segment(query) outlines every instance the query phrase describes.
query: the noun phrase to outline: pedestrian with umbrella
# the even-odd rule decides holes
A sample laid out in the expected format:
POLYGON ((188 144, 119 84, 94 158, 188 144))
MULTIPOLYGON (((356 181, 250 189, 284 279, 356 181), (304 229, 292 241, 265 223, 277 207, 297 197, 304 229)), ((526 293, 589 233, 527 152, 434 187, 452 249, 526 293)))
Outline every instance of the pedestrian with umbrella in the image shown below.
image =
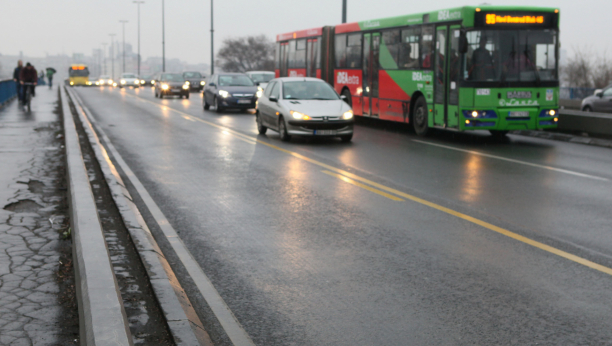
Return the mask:
POLYGON ((52 82, 53 76, 56 72, 56 69, 52 68, 53 67, 49 67, 47 68, 46 69, 47 77, 49 81, 49 87, 51 90, 52 86, 52 82))

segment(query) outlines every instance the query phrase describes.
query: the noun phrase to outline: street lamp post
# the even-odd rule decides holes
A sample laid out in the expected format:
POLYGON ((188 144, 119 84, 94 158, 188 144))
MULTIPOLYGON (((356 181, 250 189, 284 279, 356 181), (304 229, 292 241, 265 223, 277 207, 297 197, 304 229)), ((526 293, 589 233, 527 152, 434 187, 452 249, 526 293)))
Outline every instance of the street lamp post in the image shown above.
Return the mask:
POLYGON ((164 4, 164 0, 162 0, 162 72, 165 72, 165 17, 164 4))
POLYGON ((115 79, 114 70, 114 60, 115 56, 114 45, 114 36, 116 36, 116 34, 109 34, 109 35, 111 38, 111 49, 112 53, 109 54, 111 54, 112 70, 112 77, 113 81, 115 79))
POLYGON ((127 72, 125 70, 125 24, 129 22, 126 20, 121 20, 118 22, 122 23, 123 27, 123 49, 122 47, 123 54, 123 73, 127 72))
POLYGON ((215 74, 214 73, 214 35, 213 16, 213 0, 211 0, 211 46, 211 75, 215 74))
POLYGON ((347 21, 347 0, 343 0, 342 17, 342 23, 346 23, 347 21))
POLYGON ((145 2, 143 1, 133 1, 133 3, 136 3, 138 8, 138 58, 137 56, 138 62, 138 76, 140 76, 140 64, 141 60, 140 51, 140 4, 142 4, 145 2))

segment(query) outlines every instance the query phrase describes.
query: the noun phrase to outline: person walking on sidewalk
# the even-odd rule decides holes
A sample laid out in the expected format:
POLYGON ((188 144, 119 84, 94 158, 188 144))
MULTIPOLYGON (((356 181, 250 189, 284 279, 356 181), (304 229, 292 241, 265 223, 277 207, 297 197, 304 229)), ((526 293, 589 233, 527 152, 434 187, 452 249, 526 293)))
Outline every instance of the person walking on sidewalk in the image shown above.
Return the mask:
POLYGON ((52 68, 47 68, 46 70, 47 76, 49 83, 49 89, 53 88, 52 87, 52 84, 53 76, 56 72, 56 70, 52 68))
POLYGON ((13 80, 16 84, 16 88, 17 96, 19 101, 23 102, 23 99, 22 86, 20 82, 20 77, 21 71, 23 68, 23 64, 22 60, 18 60, 18 65, 14 70, 13 76, 13 80))
MULTIPOLYGON (((33 83, 33 85, 26 85, 26 87, 30 87, 31 88, 32 96, 35 97, 35 86, 37 85, 38 79, 38 75, 36 69, 28 62, 25 67, 21 70, 20 75, 20 82, 21 84, 28 83, 33 83)), ((25 96, 25 88, 23 88, 22 92, 25 96)))

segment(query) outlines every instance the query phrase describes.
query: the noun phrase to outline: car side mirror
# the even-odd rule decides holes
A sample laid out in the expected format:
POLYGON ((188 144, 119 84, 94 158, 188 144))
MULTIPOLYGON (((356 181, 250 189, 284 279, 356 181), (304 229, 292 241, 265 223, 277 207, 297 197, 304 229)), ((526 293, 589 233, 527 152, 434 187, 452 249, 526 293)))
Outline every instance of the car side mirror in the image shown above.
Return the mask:
POLYGON ((272 102, 278 102, 278 98, 274 97, 270 96, 272 97, 269 97, 269 100, 272 102))
POLYGON ((255 82, 255 83, 258 87, 260 84, 260 82, 255 82))
POLYGON ((216 87, 216 84, 214 83, 210 83, 209 86, 214 87, 216 87))
POLYGON ((603 96, 603 91, 600 91, 595 94, 595 95, 600 98, 604 97, 603 96))
POLYGON ((466 32, 462 30, 460 33, 459 40, 459 53, 464 54, 468 52, 468 48, 469 46, 468 41, 466 36, 466 32))

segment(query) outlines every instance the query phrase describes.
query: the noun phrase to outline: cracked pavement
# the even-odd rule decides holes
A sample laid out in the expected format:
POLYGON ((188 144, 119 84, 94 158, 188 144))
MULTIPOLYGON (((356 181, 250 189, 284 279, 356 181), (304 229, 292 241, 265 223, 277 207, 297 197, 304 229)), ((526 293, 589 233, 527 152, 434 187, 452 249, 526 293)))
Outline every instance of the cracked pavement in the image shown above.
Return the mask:
POLYGON ((53 112, 57 98, 57 89, 51 90, 39 86, 30 114, 26 112, 14 100, 0 110, 0 199, 0 298, 0 345, 78 345, 78 314, 75 295, 70 240, 63 240, 63 233, 68 231, 68 224, 64 177, 64 155, 61 124, 58 115, 53 112))

